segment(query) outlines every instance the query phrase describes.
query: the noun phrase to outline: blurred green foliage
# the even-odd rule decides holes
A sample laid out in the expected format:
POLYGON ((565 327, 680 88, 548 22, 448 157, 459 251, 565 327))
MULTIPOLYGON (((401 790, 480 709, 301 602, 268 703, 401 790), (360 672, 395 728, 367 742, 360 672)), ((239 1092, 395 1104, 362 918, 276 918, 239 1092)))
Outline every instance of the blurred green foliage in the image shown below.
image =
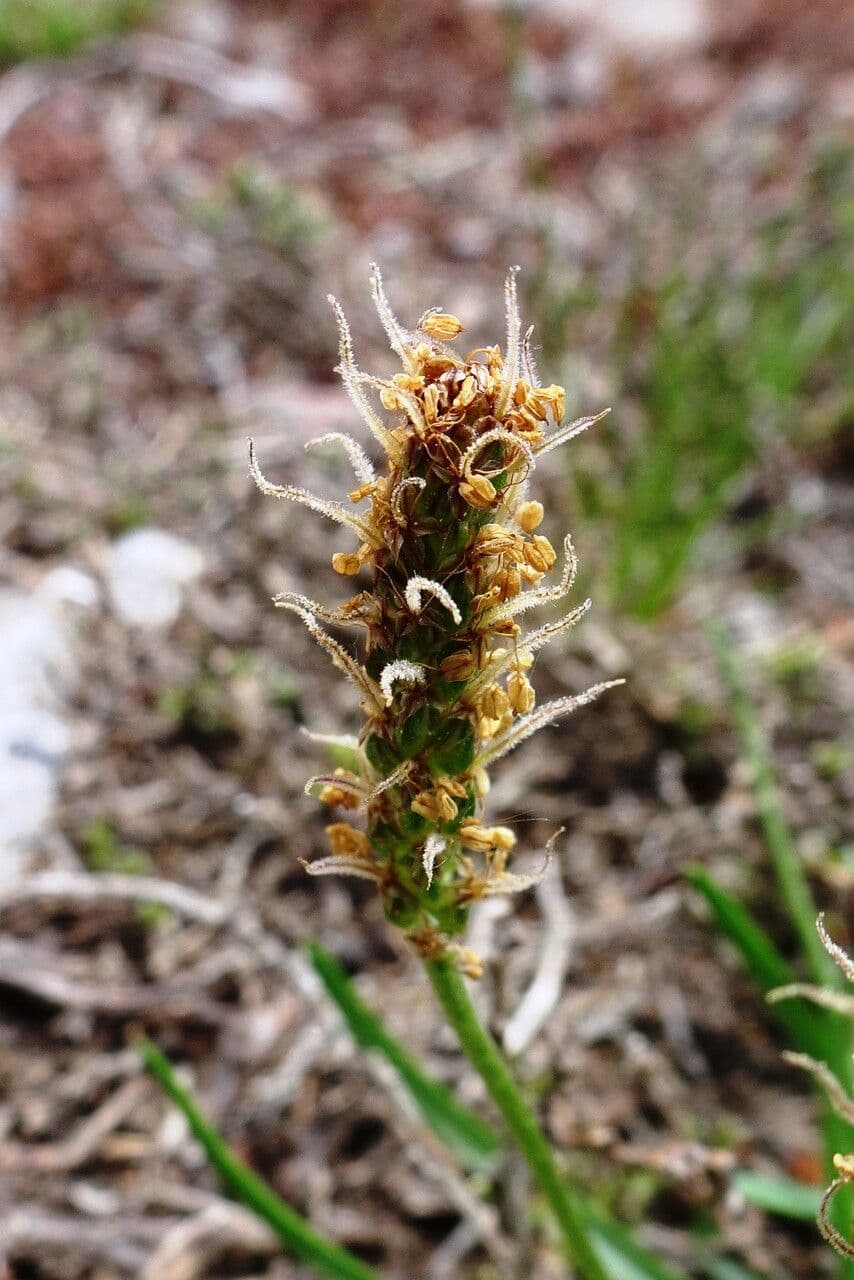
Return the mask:
POLYGON ((119 34, 149 17, 156 7, 156 0, 0 0, 0 62, 15 62, 38 57, 67 56, 95 39, 119 34))
POLYGON ((664 237, 673 244, 663 267, 655 263, 651 236, 639 230, 633 268, 614 285, 614 272, 604 268, 599 279, 562 275, 546 243, 540 269, 531 281, 530 302, 547 368, 568 351, 599 349, 611 386, 615 413, 598 431, 608 446, 608 469, 574 476, 583 521, 598 522, 596 538, 607 550, 609 591, 616 607, 641 619, 653 619, 674 600, 700 534, 726 516, 748 467, 775 441, 801 451, 833 442, 851 419, 854 391, 848 356, 854 310, 854 200, 850 157, 830 148, 816 160, 798 198, 747 232, 736 248, 714 234, 714 221, 707 212, 679 213, 664 237))
POLYGON ((277 173, 257 157, 247 156, 234 165, 222 183, 210 192, 188 198, 185 203, 187 213, 206 234, 234 242, 248 239, 274 251, 284 259, 299 261, 323 237, 327 224, 323 209, 307 192, 277 173))

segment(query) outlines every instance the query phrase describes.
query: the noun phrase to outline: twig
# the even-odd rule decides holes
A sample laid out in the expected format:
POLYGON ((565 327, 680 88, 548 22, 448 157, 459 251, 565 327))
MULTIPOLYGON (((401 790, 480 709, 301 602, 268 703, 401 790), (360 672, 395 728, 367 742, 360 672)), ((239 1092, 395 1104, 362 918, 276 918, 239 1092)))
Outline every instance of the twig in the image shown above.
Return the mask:
POLYGON ((141 1077, 125 1082, 96 1112, 81 1123, 72 1135, 63 1141, 32 1146, 19 1143, 5 1143, 0 1150, 0 1170, 16 1172, 35 1171, 42 1173, 70 1172, 80 1167, 96 1155, 104 1139, 125 1120, 147 1088, 147 1082, 141 1077))
POLYGON ((51 1003, 63 1007, 123 1017, 131 1013, 156 1014, 158 1018, 190 1017, 215 1025, 222 1025, 229 1020, 228 1012, 212 1001, 194 992, 185 992, 165 984, 136 985, 82 979, 71 970, 67 958, 12 938, 0 938, 0 982, 51 1003))
POLYGON ((207 1275, 215 1253, 225 1247, 238 1247, 247 1252, 273 1254, 279 1250, 274 1233, 249 1210, 222 1200, 217 1200, 194 1215, 177 1224, 168 1231, 139 1274, 139 1280, 190 1280, 207 1275))
POLYGON ((560 998, 571 956, 574 917, 564 894, 562 880, 557 862, 552 859, 535 891, 544 922, 543 943, 539 963, 533 979, 514 1013, 505 1026, 503 1037, 504 1048, 511 1055, 522 1053, 545 1024, 560 998))
POLYGON ((0 910, 29 901, 49 900, 96 903, 118 900, 158 904, 187 917, 215 927, 223 924, 229 916, 229 907, 176 883, 155 877, 105 873, 77 873, 65 871, 45 871, 0 890, 0 910))

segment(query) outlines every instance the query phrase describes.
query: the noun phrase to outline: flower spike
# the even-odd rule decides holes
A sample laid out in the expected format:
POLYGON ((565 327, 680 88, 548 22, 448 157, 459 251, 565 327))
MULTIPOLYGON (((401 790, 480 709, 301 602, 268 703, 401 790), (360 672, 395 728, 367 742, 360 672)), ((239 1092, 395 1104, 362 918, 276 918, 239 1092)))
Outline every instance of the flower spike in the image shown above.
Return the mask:
POLYGON ((576 624, 591 606, 588 600, 523 634, 516 620, 522 613, 563 600, 573 588, 578 565, 570 538, 564 541, 565 560, 556 584, 540 585, 558 559, 551 542, 536 531, 544 518, 543 505, 524 496, 540 456, 589 428, 595 417, 562 425, 565 395, 561 387, 539 385, 529 330, 523 334, 518 308, 516 267, 505 281, 506 347, 482 347, 464 355, 454 349, 463 322, 438 308, 428 309, 410 332, 391 311, 378 268, 371 267, 371 289, 381 324, 403 367, 393 378, 381 379, 356 367, 348 321, 332 297, 339 335, 339 374, 357 411, 386 458, 376 469, 359 443, 339 431, 309 442, 309 448, 332 442, 344 447, 360 485, 349 496, 357 510, 266 479, 250 449, 251 474, 264 493, 302 503, 356 532, 357 549, 336 551, 331 565, 340 575, 363 578, 360 592, 334 609, 289 590, 275 597, 276 606, 293 612, 361 694, 364 721, 357 740, 310 734, 316 741, 353 752, 351 764, 311 778, 306 788, 330 808, 363 814, 364 830, 339 821, 326 828, 331 853, 307 865, 312 876, 348 874, 375 882, 388 920, 400 927, 420 956, 453 964, 470 976, 479 976, 482 962, 458 939, 471 903, 481 898, 524 891, 539 880, 544 868, 520 874, 508 866, 516 840, 509 828, 485 824, 483 810, 490 785, 487 768, 543 727, 584 706, 619 680, 538 706, 530 675, 538 650, 576 624), (323 626, 360 625, 365 636, 363 662, 347 651, 323 626))

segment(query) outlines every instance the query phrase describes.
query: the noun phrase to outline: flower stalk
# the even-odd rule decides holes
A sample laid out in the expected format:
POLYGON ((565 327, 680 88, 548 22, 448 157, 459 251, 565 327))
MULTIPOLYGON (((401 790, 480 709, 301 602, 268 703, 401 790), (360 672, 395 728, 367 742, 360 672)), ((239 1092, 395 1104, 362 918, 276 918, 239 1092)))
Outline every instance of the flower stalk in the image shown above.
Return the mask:
POLYGON ((437 309, 428 310, 411 333, 392 314, 377 268, 372 268, 372 293, 384 329, 403 369, 387 380, 363 373, 356 364, 347 320, 333 298, 340 338, 339 374, 353 403, 385 461, 378 469, 356 441, 338 432, 323 439, 345 449, 357 481, 347 505, 266 479, 250 444, 250 472, 263 493, 312 508, 356 535, 356 543, 334 553, 331 567, 343 577, 358 578, 361 589, 334 610, 303 596, 281 595, 275 603, 296 614, 360 695, 363 720, 354 766, 310 782, 324 804, 348 815, 326 827, 331 853, 306 867, 311 875, 345 874, 374 881, 386 915, 420 955, 444 1009, 534 1171, 564 1230, 570 1252, 586 1280, 605 1278, 537 1123, 522 1100, 493 1042, 476 1019, 459 974, 478 978, 483 965, 462 940, 471 904, 484 897, 523 891, 539 878, 508 870, 516 836, 483 820, 489 766, 536 732, 589 703, 617 680, 539 706, 530 675, 538 650, 576 624, 590 607, 588 601, 541 627, 525 630, 517 619, 527 611, 566 599, 574 584, 578 562, 568 537, 558 581, 547 582, 560 557, 538 530, 545 510, 526 493, 538 457, 591 426, 595 417, 563 425, 565 391, 538 383, 531 353, 531 331, 522 336, 513 270, 505 283, 507 346, 480 348, 461 356, 452 345, 463 330, 459 319, 437 309), (327 625, 362 629, 364 655, 359 659, 327 631, 327 625))
POLYGON ((425 967, 438 1000, 455 1031, 466 1055, 483 1080, 491 1097, 547 1199, 562 1233, 569 1258, 586 1280, 610 1280, 593 1247, 584 1217, 571 1189, 559 1172, 549 1145, 536 1119, 522 1097, 494 1040, 479 1018, 458 971, 446 961, 427 961, 425 967))

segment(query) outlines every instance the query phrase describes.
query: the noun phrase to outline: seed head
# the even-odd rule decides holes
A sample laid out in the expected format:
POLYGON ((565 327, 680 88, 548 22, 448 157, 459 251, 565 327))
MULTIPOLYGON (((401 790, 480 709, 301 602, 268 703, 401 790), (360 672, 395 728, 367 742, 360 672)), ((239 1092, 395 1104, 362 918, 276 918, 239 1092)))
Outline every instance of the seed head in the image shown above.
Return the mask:
POLYGON ((376 882, 388 916, 423 956, 451 958, 465 974, 479 975, 481 962, 456 940, 465 923, 469 904, 483 897, 528 889, 540 873, 517 875, 506 869, 516 839, 510 829, 485 824, 480 813, 489 790, 488 766, 533 733, 592 700, 607 684, 539 706, 528 674, 537 650, 580 620, 590 602, 524 635, 516 616, 563 599, 573 587, 577 561, 568 538, 559 582, 540 585, 556 564, 557 554, 547 538, 534 533, 544 519, 542 504, 522 497, 539 456, 592 425, 593 417, 563 426, 564 390, 538 386, 528 333, 523 340, 516 304, 515 270, 506 278, 506 344, 459 354, 450 344, 463 332, 460 319, 436 308, 425 313, 411 333, 396 320, 375 266, 370 281, 380 320, 403 369, 387 380, 363 373, 356 364, 349 328, 339 305, 332 299, 340 331, 340 377, 385 463, 378 469, 356 441, 338 432, 322 439, 343 446, 358 480, 347 505, 267 480, 251 452, 251 474, 264 492, 311 507, 355 532, 357 546, 335 552, 331 567, 344 576, 366 575, 367 588, 334 610, 287 592, 275 601, 298 616, 359 693, 364 719, 358 742, 359 769, 312 780, 309 785, 325 804, 364 812, 364 828, 337 821, 326 828, 332 855, 310 864, 312 874, 351 874, 376 882), (359 658, 324 629, 322 622, 364 629, 363 657, 359 658))

